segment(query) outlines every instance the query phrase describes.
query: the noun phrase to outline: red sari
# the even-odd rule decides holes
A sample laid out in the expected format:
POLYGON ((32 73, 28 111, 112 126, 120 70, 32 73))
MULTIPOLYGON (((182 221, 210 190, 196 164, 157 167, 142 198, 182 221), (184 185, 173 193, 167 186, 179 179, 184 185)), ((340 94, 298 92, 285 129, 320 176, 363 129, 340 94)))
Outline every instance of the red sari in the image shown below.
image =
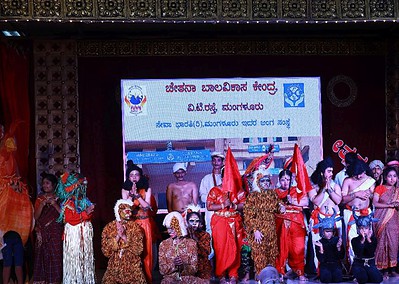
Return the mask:
MULTIPOLYGON (((56 221, 59 216, 58 211, 52 206, 47 205, 43 207, 40 217, 36 221, 36 225, 35 229, 36 233, 35 254, 34 266, 33 283, 62 283, 63 247, 62 239, 63 231, 63 224, 59 223, 56 221)), ((35 210, 37 210, 41 202, 46 198, 42 195, 37 198, 35 205, 35 210)))
MULTIPOLYGON (((301 207, 290 205, 285 205, 286 210, 285 213, 280 214, 276 214, 276 223, 279 249, 280 253, 276 261, 276 268, 278 272, 284 275, 285 273, 286 262, 288 261, 288 264, 295 273, 299 276, 304 275, 305 257, 305 238, 307 233, 304 221, 304 216, 301 207)), ((280 199, 284 201, 288 194, 288 190, 282 191, 284 190, 277 189, 276 191, 280 199)), ((296 192, 291 187, 291 193, 296 192)))
MULTIPOLYGON (((216 263, 215 276, 222 277, 227 271, 229 276, 230 277, 238 277, 238 269, 240 266, 240 255, 241 249, 245 236, 245 232, 243 226, 242 218, 239 212, 231 208, 226 208, 216 211, 213 215, 211 221, 213 244, 215 252, 216 263)), ((210 191, 207 198, 207 203, 214 204, 222 204, 228 197, 228 193, 217 187, 213 187, 210 191)), ((244 203, 246 199, 244 190, 240 190, 235 198, 231 201, 236 204, 244 203)))

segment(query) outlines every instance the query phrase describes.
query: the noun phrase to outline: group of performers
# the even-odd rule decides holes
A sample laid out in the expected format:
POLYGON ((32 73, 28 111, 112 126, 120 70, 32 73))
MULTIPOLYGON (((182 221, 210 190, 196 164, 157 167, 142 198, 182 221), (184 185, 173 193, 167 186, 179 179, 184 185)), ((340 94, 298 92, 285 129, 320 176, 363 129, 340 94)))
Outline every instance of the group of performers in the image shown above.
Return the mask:
MULTIPOLYGON (((102 231, 102 253, 110 259, 102 283, 152 283, 155 263, 158 259, 159 271, 163 277, 162 283, 209 283, 211 278, 217 278, 218 283, 235 283, 252 279, 262 280, 262 276, 273 277, 273 281, 281 281, 289 271, 301 281, 307 281, 305 274, 306 255, 311 251, 314 258, 310 259, 321 282, 342 282, 343 271, 351 271, 358 283, 372 282, 377 283, 389 277, 396 277, 399 241, 398 231, 399 215, 398 161, 385 165, 377 159, 368 165, 354 153, 348 153, 345 158, 345 168, 333 178, 333 161, 329 158, 320 161, 311 175, 296 172, 288 165, 279 172, 277 184, 273 184, 269 168, 273 159, 272 151, 252 161, 243 176, 239 173, 237 164, 229 147, 226 154, 214 152, 212 156, 213 172, 203 178, 198 191, 187 195, 187 201, 180 202, 177 210, 167 214, 163 223, 170 237, 157 244, 162 238, 154 219, 158 208, 147 178, 140 167, 129 160, 120 198, 114 206, 115 220, 107 224, 102 231), (200 208, 197 204, 188 204, 190 196, 205 203, 205 223, 200 208), (310 210, 309 218, 303 213, 310 210), (298 181, 299 174, 304 180, 298 181)), ((23 214, 15 215, 22 220, 35 219, 35 259, 33 283, 96 283, 93 250, 93 230, 91 220, 95 206, 86 196, 87 180, 83 175, 76 173, 65 173, 58 178, 50 174, 43 175, 42 193, 37 198, 33 208, 25 207, 23 214)), ((10 264, 15 264, 18 284, 20 280, 21 246, 27 240, 31 227, 22 227, 17 219, 11 224, 1 224, 2 233, 1 244, 4 257, 3 280, 8 281, 10 264)), ((29 200, 25 186, 19 179, 13 163, 12 154, 16 149, 12 139, 1 131, 2 141, 0 149, 0 195, 17 195, 20 201, 29 200)), ((180 165, 174 171, 178 183, 182 183, 186 168, 180 165)), ((198 188, 185 181, 191 191, 198 188)), ((170 196, 174 196, 174 188, 171 183, 170 196)), ((0 214, 6 214, 2 207, 0 214)))

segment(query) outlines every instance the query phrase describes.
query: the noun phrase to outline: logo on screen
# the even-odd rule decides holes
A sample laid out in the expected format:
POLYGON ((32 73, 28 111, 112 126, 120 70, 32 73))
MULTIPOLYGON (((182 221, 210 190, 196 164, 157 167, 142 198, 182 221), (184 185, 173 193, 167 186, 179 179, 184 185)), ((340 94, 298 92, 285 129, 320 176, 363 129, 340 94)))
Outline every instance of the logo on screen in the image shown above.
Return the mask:
POLYGON ((124 98, 125 105, 127 106, 130 114, 136 115, 143 114, 141 115, 146 114, 146 108, 147 98, 142 87, 135 85, 128 88, 128 91, 124 98))
POLYGON ((286 83, 288 84, 283 84, 284 90, 284 107, 288 108, 289 107, 305 107, 305 103, 304 98, 305 94, 304 93, 304 83, 286 83))

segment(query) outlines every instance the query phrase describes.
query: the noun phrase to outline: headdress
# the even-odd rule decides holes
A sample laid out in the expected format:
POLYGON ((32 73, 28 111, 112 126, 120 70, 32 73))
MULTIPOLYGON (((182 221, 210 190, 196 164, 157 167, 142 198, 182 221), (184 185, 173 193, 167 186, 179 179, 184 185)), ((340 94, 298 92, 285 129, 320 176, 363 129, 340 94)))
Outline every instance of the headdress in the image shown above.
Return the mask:
POLYGON ((173 173, 174 173, 181 169, 185 171, 187 171, 187 163, 175 163, 173 166, 173 173))
POLYGON ((130 207, 133 206, 133 202, 131 200, 127 199, 119 199, 116 203, 114 207, 114 212, 116 220, 117 221, 121 221, 121 218, 119 212, 119 206, 123 204, 129 205, 130 207))
POLYGON ((341 216, 336 218, 336 210, 333 208, 332 208, 334 213, 333 214, 332 216, 323 218, 320 218, 320 213, 318 216, 319 223, 318 223, 312 227, 316 229, 318 228, 319 230, 319 234, 322 238, 323 236, 324 230, 329 229, 334 229, 335 227, 335 223, 341 220, 342 218, 341 216))
POLYGON ((261 190, 259 186, 259 183, 262 178, 270 178, 270 173, 268 169, 273 161, 273 144, 267 149, 265 154, 254 159, 247 168, 244 174, 244 179, 245 185, 249 191, 256 191, 260 192, 261 190))
POLYGON ((271 183, 271 176, 269 170, 267 169, 263 166, 261 166, 258 170, 254 171, 252 176, 253 178, 251 189, 253 191, 261 192, 266 190, 270 188, 262 188, 261 183, 265 181, 271 183))
POLYGON ((211 153, 211 157, 216 157, 214 156, 219 157, 221 157, 219 158, 225 159, 225 155, 224 157, 223 153, 214 151, 214 152, 211 153))
POLYGON ((66 172, 59 178, 55 193, 60 199, 62 203, 60 204, 62 209, 59 218, 56 220, 59 222, 63 221, 65 207, 64 205, 67 200, 73 199, 77 213, 81 213, 83 211, 88 207, 92 205, 89 199, 86 197, 87 181, 85 177, 82 174, 74 172, 70 173, 66 172))
POLYGON ((189 204, 186 208, 185 212, 181 215, 185 216, 185 220, 184 220, 186 225, 188 225, 188 221, 192 214, 196 214, 200 221, 200 224, 202 224, 201 208, 199 205, 189 204))
POLYGON ((163 225, 168 228, 173 228, 175 231, 178 237, 183 237, 187 235, 187 232, 185 224, 182 216, 179 212, 175 211, 168 213, 165 217, 164 222, 163 220, 163 225))
POLYGON ((355 209, 352 209, 353 213, 354 220, 348 222, 348 225, 353 225, 355 222, 356 224, 358 231, 360 227, 371 227, 372 222, 378 222, 379 220, 378 218, 374 218, 374 211, 372 211, 369 215, 363 216, 357 216, 356 213, 355 209))
POLYGON ((192 213, 197 213, 195 214, 200 215, 201 211, 200 213, 201 207, 199 205, 195 205, 191 203, 192 204, 187 205, 185 212, 186 217, 187 216, 192 213))
POLYGON ((129 176, 132 171, 135 170, 139 172, 140 176, 143 176, 143 172, 142 168, 141 168, 135 164, 129 162, 126 170, 126 179, 129 179, 129 176))
POLYGON ((383 165, 382 161, 378 160, 372 160, 374 161, 370 162, 369 166, 372 171, 375 167, 379 166, 377 167, 381 167, 379 168, 382 169, 384 168, 384 163, 383 165))
POLYGON ((399 165, 399 161, 395 160, 391 160, 393 161, 389 161, 387 164, 387 166, 391 166, 398 167, 399 165))

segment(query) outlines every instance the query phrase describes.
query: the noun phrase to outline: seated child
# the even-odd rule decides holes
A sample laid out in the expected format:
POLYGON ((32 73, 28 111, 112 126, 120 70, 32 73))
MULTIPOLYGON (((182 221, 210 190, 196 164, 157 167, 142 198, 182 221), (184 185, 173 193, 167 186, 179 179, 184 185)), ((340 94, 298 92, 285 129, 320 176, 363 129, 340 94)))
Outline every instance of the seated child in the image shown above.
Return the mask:
MULTIPOLYGON (((379 283, 383 281, 382 275, 376 266, 375 261, 375 252, 377 244, 377 240, 372 231, 371 226, 372 222, 378 221, 378 219, 373 218, 373 212, 367 216, 356 216, 355 211, 353 215, 354 216, 357 228, 358 233, 357 237, 353 238, 351 242, 355 256, 354 261, 352 265, 352 272, 356 280, 359 284, 368 283, 379 283)), ((347 224, 351 225, 351 221, 347 224)))
POLYGON ((319 274, 320 282, 325 283, 335 283, 342 282, 342 272, 341 259, 343 259, 345 254, 342 245, 342 239, 334 235, 335 222, 340 221, 342 217, 335 218, 336 214, 334 208, 334 213, 331 217, 319 218, 319 223, 312 227, 315 228, 319 228, 319 232, 321 239, 315 242, 315 249, 317 258, 319 262, 319 274))

